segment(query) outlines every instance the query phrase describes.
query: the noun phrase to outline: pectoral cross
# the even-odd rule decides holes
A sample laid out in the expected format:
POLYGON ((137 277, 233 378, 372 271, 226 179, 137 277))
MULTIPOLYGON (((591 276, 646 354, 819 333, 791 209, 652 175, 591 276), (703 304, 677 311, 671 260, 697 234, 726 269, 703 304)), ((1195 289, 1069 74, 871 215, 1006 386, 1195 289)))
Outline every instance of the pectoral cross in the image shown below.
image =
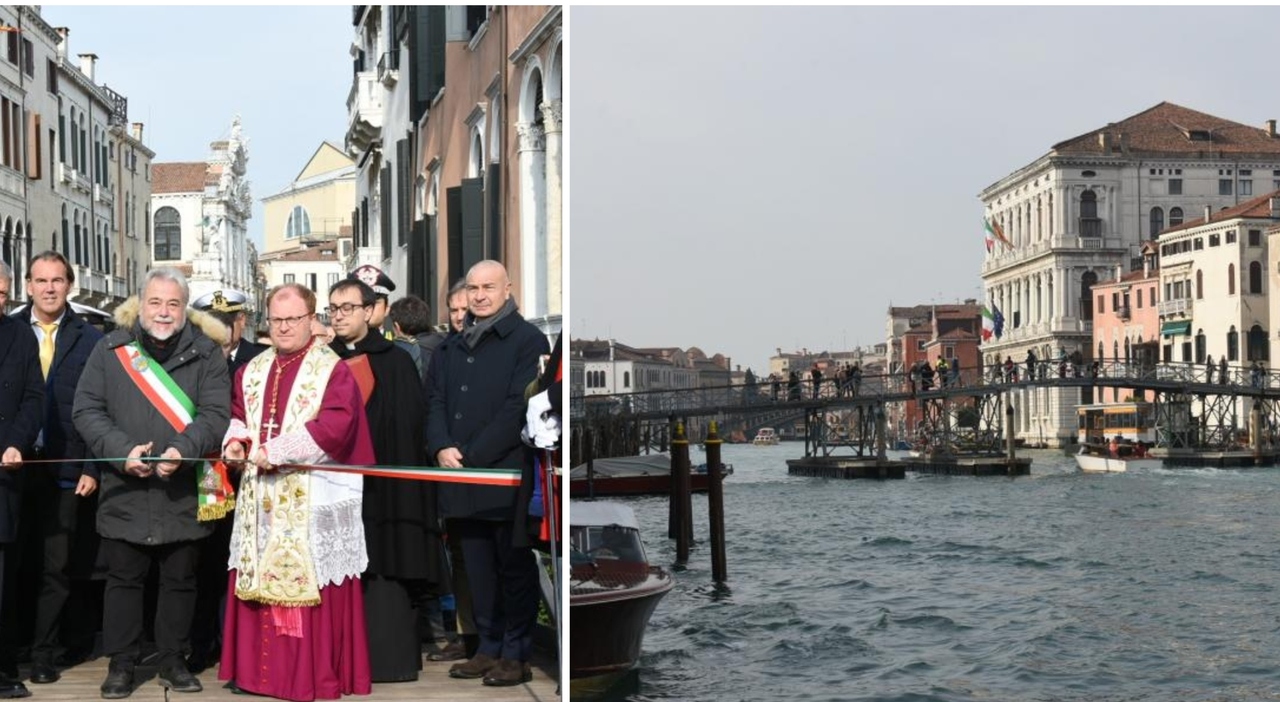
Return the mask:
POLYGON ((279 426, 275 421, 274 414, 269 418, 269 422, 263 425, 267 430, 267 435, 269 439, 275 435, 275 430, 279 428, 279 426))

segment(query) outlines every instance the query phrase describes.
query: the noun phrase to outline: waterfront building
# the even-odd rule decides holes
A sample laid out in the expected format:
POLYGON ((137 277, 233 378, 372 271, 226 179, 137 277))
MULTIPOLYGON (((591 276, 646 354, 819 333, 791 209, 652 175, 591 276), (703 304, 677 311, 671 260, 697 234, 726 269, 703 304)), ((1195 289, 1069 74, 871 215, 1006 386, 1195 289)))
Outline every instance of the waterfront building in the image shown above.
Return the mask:
POLYGON ((415 294, 427 300, 443 322, 446 290, 476 261, 493 258, 506 264, 522 314, 549 335, 559 334, 561 323, 561 111, 562 30, 560 6, 355 6, 355 75, 348 103, 347 151, 357 162, 353 263, 374 263, 402 284, 394 294, 415 294))
POLYGON ((301 283, 323 298, 327 297, 328 290, 352 270, 346 266, 353 253, 350 204, 355 198, 356 167, 353 160, 338 147, 325 141, 318 148, 293 181, 281 191, 264 198, 264 252, 259 258, 265 290, 286 283, 301 283))
MULTIPOLYGON (((1092 329, 1095 285, 1118 268, 1134 270, 1141 265, 1141 243, 1185 222, 1193 212, 1235 207, 1280 180, 1280 138, 1271 119, 1261 129, 1163 102, 1143 112, 1053 145, 1048 152, 981 191, 985 217, 1004 237, 985 258, 982 271, 987 306, 1000 311, 1005 318, 1004 336, 984 342, 980 348, 987 363, 1010 356, 1017 361, 1033 348, 1040 359, 1079 350, 1088 362, 1096 358, 1092 329)), ((1074 441, 1081 391, 1073 388, 1033 388, 1013 392, 1016 436, 1061 445, 1074 441)))
POLYGON ((174 266, 188 276, 192 299, 213 291, 230 287, 244 292, 255 300, 257 274, 251 267, 247 225, 251 216, 252 198, 246 177, 248 152, 238 115, 231 123, 229 138, 210 143, 211 152, 205 161, 154 164, 151 203, 153 244, 152 266, 174 266))
MULTIPOLYGON (((959 359, 965 378, 972 383, 983 371, 978 345, 982 326, 981 308, 969 299, 963 304, 932 305, 909 308, 890 308, 889 329, 897 331, 899 320, 906 319, 915 323, 897 334, 893 356, 899 370, 887 379, 887 388, 894 393, 909 390, 908 377, 910 369, 924 362, 936 367, 939 359, 946 358, 949 364, 959 359)), ((887 422, 897 438, 904 439, 913 436, 922 416, 919 403, 908 402, 888 404, 887 422)), ((940 380, 935 378, 935 388, 940 380)))
POLYGON ((583 371, 583 394, 588 397, 596 395, 612 395, 664 390, 691 389, 701 386, 700 372, 695 368, 698 358, 685 353, 661 353, 671 349, 638 349, 612 340, 571 340, 571 366, 576 362, 583 371))
MULTIPOLYGON (((1125 373, 1136 373, 1143 368, 1153 368, 1160 359, 1161 319, 1160 292, 1162 288, 1157 243, 1148 241, 1141 248, 1142 268, 1133 272, 1118 266, 1111 278, 1093 285, 1094 302, 1091 347, 1095 352, 1094 357, 1116 369, 1122 362, 1125 373)), ((1095 395, 1090 387, 1082 392, 1081 403, 1130 401, 1130 398, 1152 400, 1152 393, 1110 388, 1099 389, 1095 395)), ((1047 370, 1051 375, 1059 373, 1056 364, 1062 357, 1064 349, 1060 349, 1051 359, 1053 366, 1047 370)))

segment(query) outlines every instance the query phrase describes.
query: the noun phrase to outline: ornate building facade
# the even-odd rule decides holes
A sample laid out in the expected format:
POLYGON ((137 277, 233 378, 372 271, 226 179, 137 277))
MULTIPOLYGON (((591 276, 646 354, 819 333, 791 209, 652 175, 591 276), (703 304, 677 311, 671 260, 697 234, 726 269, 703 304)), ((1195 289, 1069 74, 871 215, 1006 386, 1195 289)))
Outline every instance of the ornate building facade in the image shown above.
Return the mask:
MULTIPOLYGON (((1006 176, 980 193, 987 219, 998 224, 1010 244, 998 243, 982 264, 986 303, 1004 314, 1004 336, 981 345, 985 366, 1010 358, 1020 362, 1031 349, 1042 360, 1079 350, 1088 361, 1095 357, 1092 342, 1093 284, 1113 276, 1117 267, 1131 271, 1141 266, 1140 245, 1209 206, 1213 211, 1234 206, 1269 187, 1280 174, 1280 142, 1273 119, 1260 128, 1231 121, 1165 102, 1125 119, 1053 145, 1046 154, 1006 176)), ((1082 400, 1079 389, 1037 388, 1014 392, 1016 436, 1037 443, 1060 445, 1070 442, 1075 434, 1076 408, 1082 400)))
POLYGON ((151 215, 153 242, 152 266, 174 266, 188 275, 193 299, 213 290, 229 287, 245 292, 251 299, 256 299, 256 272, 253 267, 254 252, 247 236, 247 223, 251 216, 252 200, 247 173, 248 152, 239 117, 231 123, 229 138, 212 142, 209 158, 200 162, 155 163, 151 201, 151 215))
POLYGON ((352 218, 356 248, 351 264, 370 263, 381 266, 398 284, 397 294, 410 293, 426 299, 443 322, 446 291, 474 262, 492 258, 506 264, 522 314, 549 334, 559 333, 561 322, 561 243, 562 34, 560 6, 354 6, 354 77, 348 103, 347 151, 357 162, 356 200, 352 218))

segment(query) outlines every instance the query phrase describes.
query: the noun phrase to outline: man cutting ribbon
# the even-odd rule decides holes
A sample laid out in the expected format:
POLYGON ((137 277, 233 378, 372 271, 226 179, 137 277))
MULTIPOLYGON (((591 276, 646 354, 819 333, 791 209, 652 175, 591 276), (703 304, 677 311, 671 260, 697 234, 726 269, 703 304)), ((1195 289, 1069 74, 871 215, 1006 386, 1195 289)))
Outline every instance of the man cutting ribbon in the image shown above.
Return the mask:
POLYGON ((204 314, 186 310, 189 293, 186 278, 173 268, 156 268, 146 274, 141 299, 129 299, 115 312, 119 327, 102 339, 89 354, 75 397, 72 421, 94 455, 101 457, 128 457, 102 473, 97 525, 108 570, 104 599, 103 648, 111 658, 108 675, 100 690, 105 699, 123 698, 132 694, 142 636, 144 583, 152 563, 158 564, 161 578, 154 626, 163 686, 182 692, 200 692, 202 684, 187 670, 184 657, 196 595, 195 572, 199 539, 210 535, 212 523, 197 519, 197 487, 206 462, 191 460, 217 452, 229 421, 229 375, 220 346, 226 329, 211 324, 205 329, 221 338, 213 339, 186 319, 203 320, 204 314), (157 454, 159 462, 139 460, 157 454))

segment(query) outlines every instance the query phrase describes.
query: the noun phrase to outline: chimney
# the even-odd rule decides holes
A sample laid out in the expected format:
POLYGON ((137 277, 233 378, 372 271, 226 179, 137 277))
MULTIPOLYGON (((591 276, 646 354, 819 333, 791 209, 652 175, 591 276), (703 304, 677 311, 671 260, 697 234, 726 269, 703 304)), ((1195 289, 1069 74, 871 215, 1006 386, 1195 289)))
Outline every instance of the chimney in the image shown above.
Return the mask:
POLYGON ((98 56, 92 53, 78 54, 80 61, 80 71, 88 78, 90 82, 96 82, 95 77, 95 69, 98 56))
POLYGON ((1210 205, 1206 205, 1204 209, 1204 223, 1208 223, 1210 219, 1212 213, 1212 209, 1210 205))
POLYGON ((1277 137, 1277 120, 1273 119, 1265 121, 1267 136, 1274 138, 1277 137))
POLYGON ((1116 267, 1116 280, 1118 281, 1122 278, 1124 273, 1123 266, 1118 264, 1116 267))
POLYGON ((1129 150, 1129 138, 1127 133, 1121 133, 1119 136, 1121 150, 1124 154, 1128 154, 1129 150))
POLYGON ((131 133, 133 138, 139 142, 143 142, 143 135, 144 123, 138 122, 134 122, 131 126, 132 128, 131 133))
POLYGON ((1105 131, 1098 134, 1098 138, 1100 147, 1105 155, 1111 153, 1111 137, 1110 133, 1105 131))
POLYGON ((67 56, 68 36, 70 31, 68 27, 58 27, 55 31, 57 32, 60 38, 57 47, 57 55, 60 60, 65 60, 67 56))
POLYGON ((1150 274, 1151 255, 1142 255, 1143 267, 1143 279, 1147 278, 1150 274))

